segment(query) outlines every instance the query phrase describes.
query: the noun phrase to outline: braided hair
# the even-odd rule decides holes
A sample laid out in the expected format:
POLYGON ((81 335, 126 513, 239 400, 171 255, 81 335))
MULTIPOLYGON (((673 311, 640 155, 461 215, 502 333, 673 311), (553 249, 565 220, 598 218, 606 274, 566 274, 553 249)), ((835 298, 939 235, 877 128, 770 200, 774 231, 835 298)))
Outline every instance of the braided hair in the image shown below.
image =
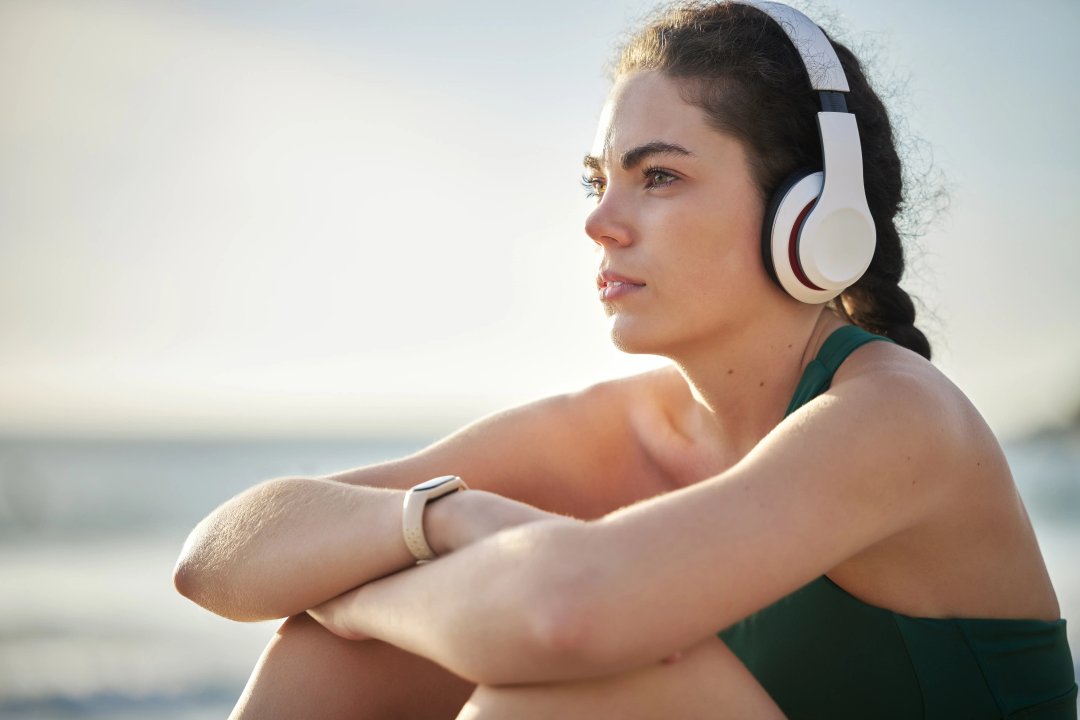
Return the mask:
MULTIPOLYGON (((683 100, 702 109, 712 127, 741 140, 747 148, 753 177, 764 202, 794 170, 823 167, 816 115, 819 109, 816 91, 811 88, 803 61, 782 29, 762 11, 737 2, 680 2, 665 8, 624 44, 613 68, 614 77, 639 71, 658 71, 679 82, 683 100)), ((928 339, 915 325, 915 304, 899 284, 904 270, 904 250, 895 220, 903 204, 903 170, 886 107, 870 86, 859 61, 847 47, 832 40, 850 87, 846 104, 857 120, 862 151, 866 196, 876 227, 876 250, 865 275, 830 303, 834 312, 864 329, 887 337, 928 359, 932 356, 928 339)))

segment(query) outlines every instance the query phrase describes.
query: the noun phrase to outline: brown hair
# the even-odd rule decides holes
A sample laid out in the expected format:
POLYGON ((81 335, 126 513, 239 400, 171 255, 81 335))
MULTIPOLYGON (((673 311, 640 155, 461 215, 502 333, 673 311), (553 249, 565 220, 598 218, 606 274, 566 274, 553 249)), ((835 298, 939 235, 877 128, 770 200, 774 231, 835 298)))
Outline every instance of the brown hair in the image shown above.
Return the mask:
MULTIPOLYGON (((680 2, 665 9, 625 43, 614 68, 615 76, 638 71, 657 71, 680 81, 684 100, 703 109, 712 126, 743 141, 749 152, 752 174, 766 201, 789 175, 798 169, 823 167, 815 114, 820 110, 817 93, 811 88, 803 61, 780 26, 762 11, 738 2, 680 2)), ((851 88, 846 100, 859 125, 867 200, 878 231, 875 254, 865 274, 831 303, 837 314, 872 332, 881 334, 929 359, 932 353, 926 336, 914 326, 915 307, 909 295, 898 286, 904 269, 904 251, 895 219, 903 204, 903 173, 887 111, 871 87, 857 58, 842 44, 832 41, 851 88)))

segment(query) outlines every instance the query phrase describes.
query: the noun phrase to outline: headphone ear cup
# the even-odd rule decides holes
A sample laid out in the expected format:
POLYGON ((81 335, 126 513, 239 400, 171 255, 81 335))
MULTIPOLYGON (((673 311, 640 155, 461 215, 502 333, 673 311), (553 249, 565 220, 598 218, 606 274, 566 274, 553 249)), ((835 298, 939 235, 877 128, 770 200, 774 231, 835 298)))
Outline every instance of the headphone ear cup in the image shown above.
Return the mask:
POLYGON ((821 195, 825 173, 802 168, 788 176, 773 195, 765 211, 762 232, 762 254, 766 269, 772 279, 792 297, 806 303, 819 304, 831 299, 838 293, 815 286, 806 277, 801 266, 799 238, 803 223, 821 195))
MULTIPOLYGON (((776 263, 787 263, 786 257, 774 257, 773 234, 777 226, 777 215, 791 189, 802 180, 815 172, 806 168, 801 168, 788 175, 781 183, 771 196, 764 212, 762 228, 762 255, 765 268, 772 280, 781 287, 785 287, 779 279, 776 263)), ((780 230, 781 234, 785 236, 790 234, 792 228, 787 228, 787 232, 780 230)))
POLYGON ((820 171, 804 171, 792 175, 783 183, 769 204, 763 225, 763 255, 770 274, 781 288, 794 298, 804 303, 817 304, 826 302, 839 294, 840 290, 823 289, 815 285, 807 278, 802 266, 801 236, 804 232, 803 225, 821 196, 824 182, 824 173, 820 171))

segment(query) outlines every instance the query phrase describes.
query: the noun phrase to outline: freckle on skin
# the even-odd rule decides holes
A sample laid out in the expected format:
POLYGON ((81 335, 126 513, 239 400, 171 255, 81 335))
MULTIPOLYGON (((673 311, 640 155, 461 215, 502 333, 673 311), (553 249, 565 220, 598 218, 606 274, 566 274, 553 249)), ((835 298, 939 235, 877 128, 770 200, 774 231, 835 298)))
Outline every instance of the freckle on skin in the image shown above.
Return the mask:
POLYGON ((759 387, 764 387, 765 385, 765 383, 764 382, 760 382, 759 385, 759 387))
POLYGON ((733 374, 733 369, 729 369, 727 372, 728 376, 729 375, 733 374))

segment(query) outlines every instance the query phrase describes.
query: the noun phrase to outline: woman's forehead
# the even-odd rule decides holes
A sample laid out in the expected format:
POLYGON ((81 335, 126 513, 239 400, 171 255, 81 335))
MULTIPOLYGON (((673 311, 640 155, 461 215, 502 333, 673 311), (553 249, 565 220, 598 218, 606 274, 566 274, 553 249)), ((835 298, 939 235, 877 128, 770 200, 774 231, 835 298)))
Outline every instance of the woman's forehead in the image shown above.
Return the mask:
POLYGON ((658 72, 640 72, 620 77, 613 87, 603 108, 590 156, 610 165, 618 163, 620 157, 633 148, 659 141, 678 145, 693 150, 713 143, 719 134, 707 124, 704 110, 684 101, 677 82, 658 72))

